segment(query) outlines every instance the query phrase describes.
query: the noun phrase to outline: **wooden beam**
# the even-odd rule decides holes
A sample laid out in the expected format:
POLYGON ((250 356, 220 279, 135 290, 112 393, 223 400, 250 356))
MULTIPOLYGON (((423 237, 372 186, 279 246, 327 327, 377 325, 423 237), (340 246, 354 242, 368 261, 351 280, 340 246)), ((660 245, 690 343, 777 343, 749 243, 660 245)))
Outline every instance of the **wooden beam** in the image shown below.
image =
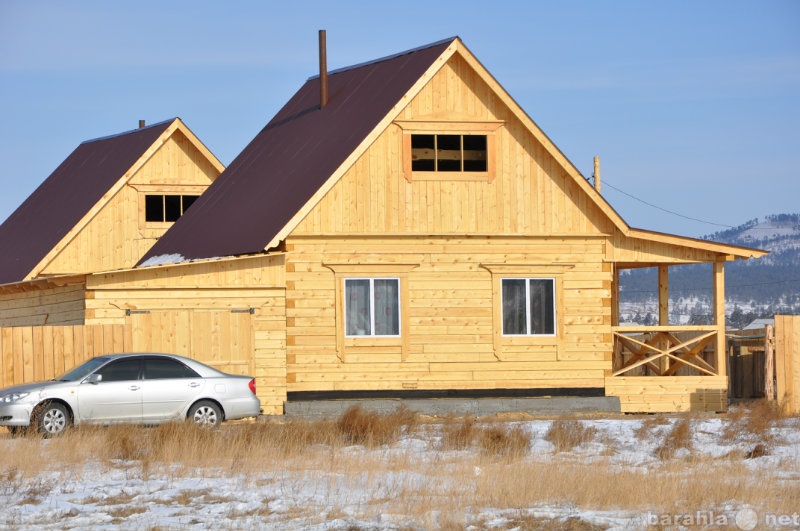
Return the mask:
POLYGON ((714 323, 717 328, 717 337, 715 347, 717 362, 717 371, 720 376, 727 376, 727 371, 726 361, 727 355, 726 348, 725 325, 725 300, 724 277, 724 262, 714 262, 713 266, 714 302, 714 323))
MULTIPOLYGON (((669 290, 668 269, 668 265, 659 265, 658 270, 658 307, 659 325, 664 326, 669 326, 669 290)), ((666 356, 660 359, 660 373, 665 374, 669 372, 670 366, 670 359, 666 356)), ((660 347, 664 347, 663 343, 660 347)))

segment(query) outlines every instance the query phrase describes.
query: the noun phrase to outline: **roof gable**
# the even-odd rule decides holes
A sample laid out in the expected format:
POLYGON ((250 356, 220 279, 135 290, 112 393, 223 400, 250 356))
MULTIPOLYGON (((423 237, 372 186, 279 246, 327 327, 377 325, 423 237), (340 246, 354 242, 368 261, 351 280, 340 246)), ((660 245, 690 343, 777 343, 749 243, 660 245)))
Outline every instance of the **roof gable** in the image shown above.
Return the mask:
POLYGON ((0 284, 18 282, 36 276, 51 255, 56 254, 126 181, 178 128, 221 170, 222 166, 181 122, 178 118, 120 134, 87 141, 80 144, 58 167, 9 217, 0 227, 0 268, 0 284))
MULTIPOLYGON (((370 144, 447 62, 456 53, 465 61, 529 132, 624 238, 642 238, 644 232, 630 227, 471 53, 457 37, 386 58, 329 73, 329 104, 320 110, 318 77, 310 78, 292 98, 230 165, 187 214, 178 221, 140 261, 138 265, 258 253, 276 247, 303 219, 366 150, 370 144)), ((738 257, 751 256, 741 250, 719 244, 713 251, 738 257)), ((671 235, 670 242, 680 245, 681 237, 671 235)), ((697 247, 697 241, 686 239, 687 247, 697 247)))
POLYGON ((310 78, 279 112, 236 158, 187 213, 157 242, 140 263, 161 255, 179 255, 186 259, 194 259, 257 253, 274 244, 280 233, 353 155, 368 136, 442 55, 455 39, 449 39, 387 58, 328 73, 329 101, 323 109, 319 109, 319 80, 315 77, 310 78))

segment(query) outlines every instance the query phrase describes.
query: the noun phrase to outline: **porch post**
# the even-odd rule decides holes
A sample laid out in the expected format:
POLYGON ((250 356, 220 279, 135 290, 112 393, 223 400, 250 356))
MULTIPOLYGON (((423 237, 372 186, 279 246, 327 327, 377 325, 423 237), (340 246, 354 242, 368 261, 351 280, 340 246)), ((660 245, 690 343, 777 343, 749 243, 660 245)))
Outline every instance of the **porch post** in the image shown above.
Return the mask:
POLYGON ((611 295, 612 299, 611 310, 611 326, 619 326, 620 314, 620 304, 619 297, 620 299, 619 280, 619 269, 616 264, 612 264, 612 284, 611 295))
POLYGON ((717 328, 717 334, 715 347, 717 360, 717 369, 720 376, 727 376, 726 357, 725 316, 724 264, 724 262, 720 261, 713 263, 714 281, 714 323, 717 328))
MULTIPOLYGON (((669 326, 669 290, 668 265, 658 265, 658 312, 659 326, 669 326)), ((659 361, 660 372, 663 376, 670 368, 670 358, 666 356, 662 356, 659 361)), ((658 346, 663 349, 668 346, 663 342, 658 346)))
POLYGON ((658 313, 660 326, 665 326, 669 325, 669 293, 668 266, 664 265, 659 265, 658 270, 658 298, 659 304, 658 313))

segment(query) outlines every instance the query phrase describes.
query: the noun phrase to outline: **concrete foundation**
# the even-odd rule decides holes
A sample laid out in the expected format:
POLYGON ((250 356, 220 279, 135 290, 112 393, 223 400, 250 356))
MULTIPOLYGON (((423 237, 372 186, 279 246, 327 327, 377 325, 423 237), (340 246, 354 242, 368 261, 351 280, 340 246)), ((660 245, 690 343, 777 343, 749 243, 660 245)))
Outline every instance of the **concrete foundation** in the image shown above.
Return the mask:
POLYGON ((554 415, 572 413, 621 413, 619 397, 511 397, 509 398, 399 398, 395 399, 381 398, 359 399, 301 400, 285 402, 285 415, 289 417, 316 418, 336 418, 353 405, 359 405, 366 410, 386 414, 393 412, 402 405, 413 411, 423 414, 435 416, 458 415, 487 416, 503 413, 513 413, 518 412, 545 415, 554 415))

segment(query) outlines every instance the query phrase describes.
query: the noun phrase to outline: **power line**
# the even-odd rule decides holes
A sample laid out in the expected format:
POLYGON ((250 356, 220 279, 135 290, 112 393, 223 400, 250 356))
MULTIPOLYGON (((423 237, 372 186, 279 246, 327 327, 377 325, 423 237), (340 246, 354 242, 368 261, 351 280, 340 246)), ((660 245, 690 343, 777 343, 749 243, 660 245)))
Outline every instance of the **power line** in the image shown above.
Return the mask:
POLYGON ((689 220, 719 227, 736 228, 731 225, 718 223, 687 216, 683 214, 658 206, 626 192, 608 183, 608 180, 603 180, 603 186, 607 186, 622 194, 651 207, 676 216, 689 220))

